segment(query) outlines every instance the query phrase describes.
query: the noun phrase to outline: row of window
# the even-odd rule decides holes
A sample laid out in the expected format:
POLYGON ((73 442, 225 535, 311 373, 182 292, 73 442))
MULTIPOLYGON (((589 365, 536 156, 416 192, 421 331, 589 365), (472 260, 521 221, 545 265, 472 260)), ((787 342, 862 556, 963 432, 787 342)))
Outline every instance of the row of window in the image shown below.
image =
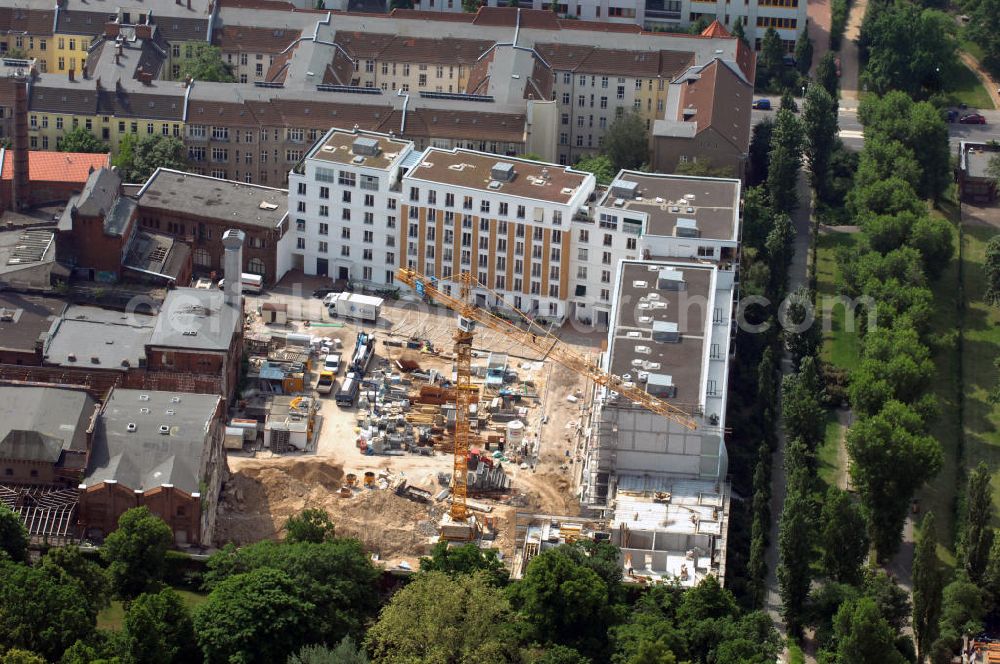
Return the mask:
POLYGON ((795 18, 774 17, 758 16, 756 21, 757 27, 767 28, 772 27, 779 29, 795 29, 797 26, 797 19, 795 18))

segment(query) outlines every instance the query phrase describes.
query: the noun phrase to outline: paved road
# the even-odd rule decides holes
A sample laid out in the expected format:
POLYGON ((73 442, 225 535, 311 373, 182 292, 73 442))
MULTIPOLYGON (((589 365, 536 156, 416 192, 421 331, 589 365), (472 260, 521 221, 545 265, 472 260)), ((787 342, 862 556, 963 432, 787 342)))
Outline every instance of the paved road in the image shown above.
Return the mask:
MULTIPOLYGON (((768 571, 766 586, 765 608, 783 637, 785 633, 785 625, 780 615, 781 601, 776 573, 778 558, 778 537, 779 521, 785 496, 786 482, 783 464, 784 460, 785 439, 783 428, 779 428, 777 439, 777 446, 772 458, 771 508, 772 518, 769 547, 766 556, 768 571)), ((789 292, 807 283, 808 272, 807 268, 811 228, 811 191, 809 187, 806 173, 803 169, 800 173, 798 185, 799 207, 792 216, 796 232, 793 258, 789 276, 789 292)), ((792 368, 791 359, 786 351, 781 360, 781 371, 783 375, 791 372, 792 368)), ((781 661, 787 661, 787 652, 781 661)))
MULTIPOLYGON (((958 152, 959 144, 962 140, 988 141, 993 140, 1000 141, 1000 111, 994 110, 980 111, 987 120, 987 125, 965 125, 957 123, 949 124, 950 142, 953 154, 958 152)), ((839 134, 846 146, 859 151, 863 145, 863 128, 857 117, 857 103, 849 100, 842 100, 838 115, 839 126, 840 130, 839 134)), ((772 111, 752 111, 752 121, 754 125, 766 118, 773 118, 776 113, 772 111)), ((780 98, 769 97, 772 101, 772 106, 777 108, 780 103, 780 98)), ((801 109, 803 100, 799 99, 798 102, 801 109)), ((754 98, 763 98, 761 95, 754 98)))

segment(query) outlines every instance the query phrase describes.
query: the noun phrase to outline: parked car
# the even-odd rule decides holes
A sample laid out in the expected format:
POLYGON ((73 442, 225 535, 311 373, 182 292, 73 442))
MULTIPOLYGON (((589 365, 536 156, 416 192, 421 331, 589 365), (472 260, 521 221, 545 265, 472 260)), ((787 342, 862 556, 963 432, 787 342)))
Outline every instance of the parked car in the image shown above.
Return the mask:
POLYGON ((756 110, 772 110, 771 101, 768 99, 758 99, 752 102, 752 108, 756 110))
POLYGON ((326 371, 332 372, 335 376, 339 371, 341 361, 341 357, 339 353, 331 353, 326 356, 323 369, 326 371))
POLYGON ((958 118, 958 111, 954 109, 949 109, 945 111, 945 118, 948 123, 954 123, 958 118))
POLYGON ((971 113, 962 116, 959 120, 959 123, 964 124, 976 124, 985 125, 986 121, 985 117, 981 114, 977 113, 971 113))
POLYGON ((324 298, 331 293, 338 292, 331 288, 322 288, 312 291, 312 297, 321 299, 324 298))

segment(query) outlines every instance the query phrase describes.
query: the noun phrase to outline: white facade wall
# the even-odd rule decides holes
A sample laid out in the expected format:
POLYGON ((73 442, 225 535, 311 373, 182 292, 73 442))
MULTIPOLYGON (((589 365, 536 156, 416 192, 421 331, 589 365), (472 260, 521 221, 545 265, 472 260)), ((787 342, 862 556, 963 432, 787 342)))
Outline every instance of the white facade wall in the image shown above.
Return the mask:
MULTIPOLYGON (((757 27, 757 16, 796 19, 796 27, 786 29, 776 28, 783 40, 794 41, 806 26, 807 14, 807 4, 805 0, 799 0, 797 7, 781 7, 757 0, 748 3, 738 2, 691 0, 664 0, 660 2, 650 3, 645 0, 560 0, 560 15, 573 16, 581 20, 642 25, 648 29, 663 27, 674 31, 686 29, 703 15, 709 22, 717 18, 730 32, 737 20, 743 20, 745 33, 751 44, 764 35, 767 26, 757 27)), ((461 3, 456 1, 451 9, 446 8, 447 0, 434 0, 434 7, 427 7, 429 0, 423 0, 417 8, 444 11, 461 11, 461 3)), ((537 9, 551 9, 550 0, 522 0, 520 7, 537 9)), ((505 0, 488 0, 489 6, 506 6, 505 0)))
POLYGON ((316 159, 305 159, 302 173, 291 172, 289 176, 290 237, 294 237, 290 265, 302 268, 305 274, 360 281, 375 287, 392 285, 400 254, 403 223, 400 217, 398 184, 399 162, 387 169, 333 163, 316 159), (330 182, 329 170, 334 173, 330 182))

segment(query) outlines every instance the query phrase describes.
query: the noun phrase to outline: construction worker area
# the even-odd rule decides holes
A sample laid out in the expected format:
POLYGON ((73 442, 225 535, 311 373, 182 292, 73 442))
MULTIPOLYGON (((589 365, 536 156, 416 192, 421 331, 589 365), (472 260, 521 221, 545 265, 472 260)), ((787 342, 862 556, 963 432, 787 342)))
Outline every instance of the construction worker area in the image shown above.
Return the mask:
POLYGON ((286 518, 306 508, 320 507, 331 513, 340 534, 359 538, 387 566, 411 570, 437 541, 470 542, 497 549, 517 576, 533 556, 549 547, 586 538, 611 541, 620 547, 626 577, 638 583, 676 582, 687 585, 724 572, 726 521, 729 501, 724 448, 695 416, 624 377, 606 372, 600 365, 607 333, 558 330, 534 322, 513 308, 501 310, 474 305, 473 289, 482 290, 467 274, 451 281, 447 290, 411 269, 400 269, 396 280, 411 289, 387 298, 342 294, 326 295, 323 307, 299 306, 276 294, 247 300, 245 341, 252 358, 236 413, 226 430, 230 475, 220 499, 216 541, 250 542, 269 535, 278 536, 286 518), (603 460, 620 438, 623 463, 643 463, 640 456, 653 451, 678 467, 694 461, 691 473, 614 474, 603 460), (366 298, 350 315, 336 303, 346 298, 366 298))

